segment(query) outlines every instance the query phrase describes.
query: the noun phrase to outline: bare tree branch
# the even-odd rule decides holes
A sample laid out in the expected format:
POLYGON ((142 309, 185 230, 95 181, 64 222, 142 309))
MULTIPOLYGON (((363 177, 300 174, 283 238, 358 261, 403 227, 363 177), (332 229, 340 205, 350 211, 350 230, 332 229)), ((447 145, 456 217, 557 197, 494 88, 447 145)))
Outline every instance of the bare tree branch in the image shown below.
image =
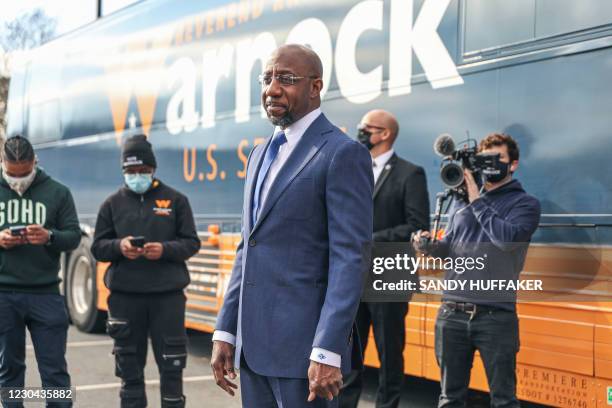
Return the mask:
POLYGON ((52 38, 55 34, 57 25, 57 20, 46 15, 44 11, 39 8, 18 17, 4 25, 4 33, 0 37, 0 43, 7 53, 16 50, 22 50, 32 48, 41 45, 52 38))
POLYGON ((9 79, 8 77, 0 77, 0 141, 5 139, 6 127, 6 103, 8 95, 9 79))
POLYGON ((9 54, 14 51, 23 50, 36 47, 53 38, 56 32, 57 20, 46 15, 42 9, 35 9, 16 18, 12 21, 5 23, 3 29, 0 29, 0 140, 4 139, 6 130, 6 113, 9 85, 8 69, 9 65, 9 54))

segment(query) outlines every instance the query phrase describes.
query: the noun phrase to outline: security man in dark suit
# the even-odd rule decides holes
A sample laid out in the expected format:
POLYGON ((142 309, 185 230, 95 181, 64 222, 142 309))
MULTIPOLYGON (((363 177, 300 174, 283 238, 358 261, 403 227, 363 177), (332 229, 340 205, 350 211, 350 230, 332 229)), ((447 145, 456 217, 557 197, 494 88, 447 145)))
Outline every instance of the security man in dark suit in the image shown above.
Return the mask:
MULTIPOLYGON (((358 127, 359 131, 358 139, 371 151, 375 184, 373 195, 374 205, 374 221, 373 242, 408 242, 413 232, 429 228, 429 200, 424 169, 397 156, 392 148, 399 132, 399 124, 391 113, 381 110, 373 110, 366 114, 358 127)), ((398 407, 404 374, 405 319, 408 309, 408 303, 388 303, 361 303, 358 312, 356 320, 363 352, 367 345, 370 326, 373 325, 374 337, 381 365, 379 372, 379 384, 376 401, 376 408, 385 408, 398 407)), ((342 408, 357 407, 362 387, 362 376, 360 371, 353 371, 345 380, 345 386, 341 394, 340 401, 342 408)))

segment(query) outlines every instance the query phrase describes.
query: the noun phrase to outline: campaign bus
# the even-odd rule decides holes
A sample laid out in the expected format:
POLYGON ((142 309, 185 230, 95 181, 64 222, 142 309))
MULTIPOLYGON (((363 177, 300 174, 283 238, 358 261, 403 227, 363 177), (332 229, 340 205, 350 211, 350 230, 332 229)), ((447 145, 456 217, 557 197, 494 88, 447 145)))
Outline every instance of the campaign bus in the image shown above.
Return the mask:
MULTIPOLYGON (((225 1, 149 0, 133 5, 49 42, 23 56, 13 69, 8 102, 8 134, 24 134, 34 143, 41 166, 72 189, 84 234, 80 248, 62 257, 63 288, 73 323, 84 332, 98 330, 105 319, 107 291, 101 279, 108 265, 94 262, 90 251, 96 214, 103 200, 123 183, 119 160, 121 141, 131 134, 146 133, 157 154, 157 176, 190 197, 203 243, 200 252, 188 262, 192 281, 187 290, 187 327, 212 333, 230 275, 239 234, 245 166, 250 149, 271 135, 272 127, 261 110, 258 77, 270 52, 283 43, 308 44, 323 61, 323 112, 352 138, 362 115, 373 108, 384 108, 399 117, 400 135, 395 147, 397 154, 426 168, 432 208, 436 193, 444 189, 439 177, 441 160, 431 147, 438 134, 450 133, 459 141, 467 134, 478 140, 493 131, 506 132, 519 140, 522 164, 516 176, 542 204, 543 218, 531 244, 522 277, 542 280, 549 289, 543 297, 518 304, 521 348, 517 366, 518 392, 520 399, 561 407, 602 407, 612 405, 612 304, 604 299, 612 290, 612 138, 610 122, 612 99, 612 3, 608 0, 259 0, 225 1)), ((427 290, 413 297, 406 323, 405 374, 439 381, 439 370, 434 357, 434 323, 441 293, 427 290)), ((481 360, 476 357, 470 387, 488 389, 481 360)), ((366 354, 367 365, 378 365, 372 340, 366 354)))

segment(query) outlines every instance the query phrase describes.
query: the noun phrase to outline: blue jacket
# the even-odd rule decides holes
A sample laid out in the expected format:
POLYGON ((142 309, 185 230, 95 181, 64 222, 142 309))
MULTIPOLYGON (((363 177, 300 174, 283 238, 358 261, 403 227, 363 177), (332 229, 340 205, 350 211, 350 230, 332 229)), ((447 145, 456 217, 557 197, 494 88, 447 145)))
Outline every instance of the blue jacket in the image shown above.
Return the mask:
POLYGON ((232 274, 216 329, 236 335, 235 365, 239 367, 241 351, 251 370, 261 375, 273 377, 306 378, 313 346, 341 355, 343 373, 350 370, 352 345, 352 328, 361 295, 364 270, 361 247, 371 239, 373 224, 373 180, 371 156, 364 147, 344 134, 321 114, 306 131, 271 186, 255 225, 251 225, 252 195, 259 168, 270 139, 254 149, 248 161, 242 220, 243 230, 232 274))
MULTIPOLYGON (((447 270, 446 279, 486 280, 498 279, 505 280, 517 280, 524 265, 528 244, 539 223, 540 217, 540 202, 525 192, 518 180, 512 180, 505 185, 484 194, 472 204, 456 205, 449 218, 449 228, 442 242, 448 246, 454 256, 486 256, 485 266, 483 270, 472 270, 461 273, 447 270)), ((454 291, 444 293, 443 299, 448 300, 489 305, 515 311, 515 293, 496 293, 481 291, 454 291)))

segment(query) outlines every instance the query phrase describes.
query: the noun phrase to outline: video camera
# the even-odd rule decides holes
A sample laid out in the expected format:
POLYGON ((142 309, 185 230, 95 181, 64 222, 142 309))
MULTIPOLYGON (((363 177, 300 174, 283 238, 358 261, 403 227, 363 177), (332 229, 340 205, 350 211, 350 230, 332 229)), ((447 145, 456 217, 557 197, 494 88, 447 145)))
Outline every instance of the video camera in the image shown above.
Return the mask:
POLYGON ((440 175, 443 183, 455 195, 463 199, 467 199, 467 193, 465 188, 464 169, 470 170, 479 186, 483 184, 486 177, 500 174, 499 164, 500 160, 500 154, 488 154, 478 153, 478 148, 476 140, 468 138, 460 143, 464 146, 457 149, 453 137, 449 134, 441 134, 436 139, 434 143, 434 150, 439 156, 443 157, 440 170, 440 175))

